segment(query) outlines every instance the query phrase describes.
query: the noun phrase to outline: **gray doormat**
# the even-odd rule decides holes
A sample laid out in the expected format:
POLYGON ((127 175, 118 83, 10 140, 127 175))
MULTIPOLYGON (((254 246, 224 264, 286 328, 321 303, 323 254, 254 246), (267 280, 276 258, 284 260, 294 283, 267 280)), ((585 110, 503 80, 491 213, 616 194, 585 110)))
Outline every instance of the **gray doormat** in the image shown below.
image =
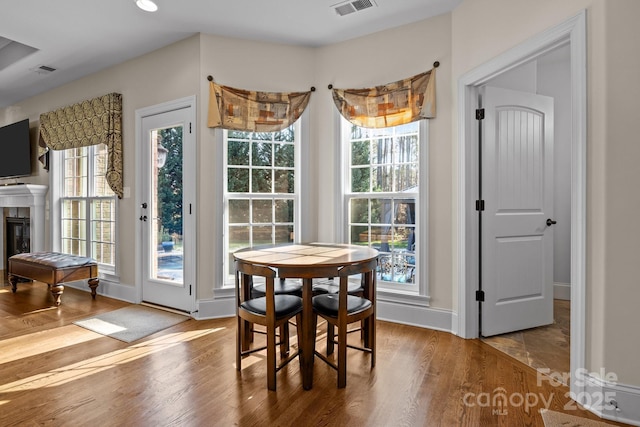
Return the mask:
POLYGON ((187 320, 190 318, 185 315, 177 314, 158 309, 140 305, 134 305, 91 317, 74 322, 74 324, 106 336, 108 336, 128 343, 142 338, 187 320))
POLYGON ((600 421, 592 420, 572 415, 567 414, 545 409, 542 409, 541 411, 545 427, 609 427, 609 426, 613 427, 615 425, 600 421))

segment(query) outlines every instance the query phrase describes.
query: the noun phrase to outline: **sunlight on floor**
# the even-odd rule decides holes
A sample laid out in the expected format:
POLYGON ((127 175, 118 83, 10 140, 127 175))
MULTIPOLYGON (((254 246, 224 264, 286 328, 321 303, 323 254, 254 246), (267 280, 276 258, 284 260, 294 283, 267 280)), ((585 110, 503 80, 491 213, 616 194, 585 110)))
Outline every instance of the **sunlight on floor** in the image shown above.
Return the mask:
POLYGON ((24 358, 30 357, 82 343, 98 339, 102 337, 88 331, 78 328, 72 325, 68 325, 57 329, 54 334, 51 330, 42 331, 26 335, 0 340, 3 349, 0 353, 0 364, 12 362, 24 358))
POLYGON ((90 330, 95 331, 99 331, 103 335, 110 335, 119 332, 127 330, 127 328, 100 319, 94 318, 92 319, 87 319, 82 321, 82 326, 90 330))
POLYGON ((52 307, 48 307, 31 311, 32 312, 23 313, 22 316, 30 315, 52 310, 56 310, 60 308, 57 306, 50 306, 52 307))
POLYGON ((160 352, 185 342, 191 341, 222 330, 225 328, 215 328, 169 334, 119 350, 95 357, 73 364, 6 384, 0 386, 0 393, 34 390, 41 388, 59 386, 112 368, 116 366, 131 362, 154 353, 160 352))

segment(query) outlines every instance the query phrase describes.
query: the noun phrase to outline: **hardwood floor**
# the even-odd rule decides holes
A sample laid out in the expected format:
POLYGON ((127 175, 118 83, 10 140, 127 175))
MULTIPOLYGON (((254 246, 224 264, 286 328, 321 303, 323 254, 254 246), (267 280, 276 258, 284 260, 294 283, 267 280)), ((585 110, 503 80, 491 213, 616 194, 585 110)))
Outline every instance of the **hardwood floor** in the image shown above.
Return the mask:
POLYGON ((346 426, 543 426, 539 409, 545 408, 598 420, 591 412, 577 408, 566 396, 568 389, 538 378, 534 370, 478 340, 463 340, 448 333, 379 321, 377 339, 377 366, 370 371, 368 355, 354 350, 349 350, 347 388, 337 389, 335 371, 318 359, 314 365, 314 388, 308 392, 302 389, 298 363, 294 361, 277 374, 277 392, 267 391, 264 355, 258 354, 244 359, 241 374, 234 369, 235 322, 232 318, 201 321, 191 319, 133 343, 123 343, 71 324, 76 320, 129 305, 100 295, 94 302, 88 293, 66 287, 60 307, 55 307, 45 284, 19 284, 17 294, 11 293, 9 286, 0 286, 0 426, 234 426, 346 426), (522 404, 523 397, 532 405, 522 404))
POLYGON ((535 369, 548 369, 552 372, 564 374, 570 372, 570 301, 564 300, 554 300, 554 324, 495 336, 481 339, 482 341, 535 369))

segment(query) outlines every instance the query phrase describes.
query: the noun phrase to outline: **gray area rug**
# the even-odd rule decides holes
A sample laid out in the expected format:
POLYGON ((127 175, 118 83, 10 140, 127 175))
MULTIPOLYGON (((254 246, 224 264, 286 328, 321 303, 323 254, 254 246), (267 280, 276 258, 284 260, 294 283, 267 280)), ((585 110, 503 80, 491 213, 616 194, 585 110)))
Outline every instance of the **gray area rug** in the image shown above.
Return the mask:
POLYGON ((186 315, 181 315, 162 310, 140 305, 134 305, 98 315, 78 321, 74 322, 74 324, 98 333, 107 336, 129 343, 155 333, 189 319, 186 315))
POLYGON ((576 416, 545 409, 541 409, 541 412, 545 427, 614 427, 614 425, 600 421, 592 420, 576 416))

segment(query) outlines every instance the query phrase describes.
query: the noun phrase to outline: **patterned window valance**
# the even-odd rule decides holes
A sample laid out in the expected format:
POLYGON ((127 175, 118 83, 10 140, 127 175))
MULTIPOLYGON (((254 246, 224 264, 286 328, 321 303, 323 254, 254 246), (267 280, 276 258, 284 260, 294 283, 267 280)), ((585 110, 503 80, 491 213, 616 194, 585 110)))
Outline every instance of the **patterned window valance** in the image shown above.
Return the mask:
POLYGON ((369 128, 379 128, 395 126, 426 118, 434 118, 436 114, 435 87, 435 68, 426 72, 398 81, 381 86, 377 86, 373 88, 357 89, 333 89, 333 96, 334 102, 339 111, 347 120, 356 125, 369 128))
POLYGON ((219 85, 210 81, 210 90, 208 118, 208 127, 220 127, 231 130, 255 132, 275 132, 287 128, 299 118, 305 109, 309 101, 311 92, 281 92, 283 93, 250 91, 219 85))
POLYGON ((122 94, 111 93, 106 95, 85 101, 40 115, 40 145, 46 149, 61 150, 96 145, 102 143, 108 147, 108 157, 106 179, 110 187, 120 199, 123 195, 123 157, 121 129, 122 125, 122 94))

